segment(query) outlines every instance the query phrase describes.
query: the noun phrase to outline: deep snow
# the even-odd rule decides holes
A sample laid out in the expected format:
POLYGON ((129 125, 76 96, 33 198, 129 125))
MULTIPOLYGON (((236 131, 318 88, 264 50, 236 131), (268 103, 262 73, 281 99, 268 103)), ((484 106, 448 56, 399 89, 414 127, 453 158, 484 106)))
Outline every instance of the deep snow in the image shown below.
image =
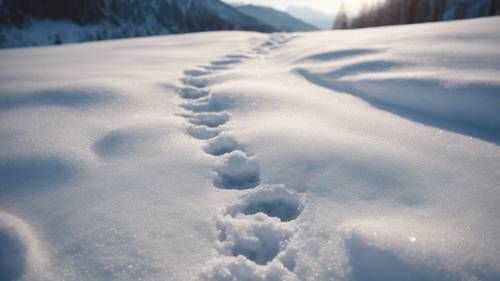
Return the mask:
POLYGON ((219 32, 0 51, 0 280, 451 280, 500 280, 500 98, 500 38, 496 29, 500 18, 345 31, 266 35, 246 32, 219 32))

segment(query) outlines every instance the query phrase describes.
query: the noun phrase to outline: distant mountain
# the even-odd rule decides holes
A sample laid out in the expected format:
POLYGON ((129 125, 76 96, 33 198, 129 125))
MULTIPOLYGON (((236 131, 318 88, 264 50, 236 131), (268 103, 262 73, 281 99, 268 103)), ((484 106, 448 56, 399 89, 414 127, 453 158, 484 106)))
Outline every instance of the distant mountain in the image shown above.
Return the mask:
POLYGON ((240 12, 253 17, 259 20, 264 23, 269 25, 281 31, 288 32, 293 32, 314 31, 320 29, 312 25, 304 22, 284 12, 279 11, 269 7, 253 5, 234 5, 240 12))
POLYGON ((334 16, 328 14, 317 10, 306 7, 296 6, 291 6, 287 8, 286 12, 294 17, 311 24, 321 29, 331 29, 333 24, 333 20, 334 16))
POLYGON ((387 0, 383 5, 370 6, 367 1, 362 8, 359 16, 353 19, 348 19, 345 12, 341 8, 337 17, 336 28, 356 28, 377 26, 407 24, 428 22, 481 17, 500 14, 500 0, 387 0))
POLYGON ((145 1, 127 0, 0 0, 0 47, 7 47, 41 45, 132 37, 177 33, 219 30, 245 30, 265 32, 274 32, 279 30, 239 11, 233 7, 218 0, 151 0, 145 1))

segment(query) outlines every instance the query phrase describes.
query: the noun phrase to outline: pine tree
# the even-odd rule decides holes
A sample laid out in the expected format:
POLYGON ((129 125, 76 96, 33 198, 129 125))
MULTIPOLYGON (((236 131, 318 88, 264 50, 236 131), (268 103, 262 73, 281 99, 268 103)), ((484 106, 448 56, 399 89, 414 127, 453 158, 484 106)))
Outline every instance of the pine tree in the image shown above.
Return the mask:
POLYGON ((343 1, 339 9, 339 10, 333 26, 333 29, 346 29, 350 26, 348 24, 348 20, 347 13, 345 8, 345 4, 343 1))
POLYGON ((63 44, 63 42, 59 35, 57 33, 54 37, 54 43, 55 45, 59 45, 63 44))

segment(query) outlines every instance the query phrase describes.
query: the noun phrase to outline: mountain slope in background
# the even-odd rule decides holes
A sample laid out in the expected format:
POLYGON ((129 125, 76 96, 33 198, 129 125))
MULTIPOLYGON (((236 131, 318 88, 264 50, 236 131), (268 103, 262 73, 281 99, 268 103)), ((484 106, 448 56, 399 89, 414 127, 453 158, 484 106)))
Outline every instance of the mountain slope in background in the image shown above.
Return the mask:
POLYGON ((253 5, 236 5, 235 7, 241 12, 247 15, 255 18, 262 22, 271 26, 281 31, 288 32, 293 32, 314 31, 320 29, 293 17, 287 13, 276 10, 272 8, 268 7, 253 5))
POLYGON ((331 29, 333 21, 333 16, 327 14, 317 10, 312 9, 307 7, 299 6, 291 6, 286 9, 286 12, 294 17, 318 27, 321 29, 331 29))
POLYGON ((348 19, 345 10, 341 9, 336 19, 342 19, 336 21, 335 28, 339 29, 346 28, 356 28, 378 26, 406 24, 462 19, 490 16, 500 14, 500 1, 496 0, 387 0, 385 4, 372 6, 366 2, 362 8, 359 16, 353 19, 348 19))
POLYGON ((218 0, 193 0, 189 1, 173 0, 156 0, 146 1, 124 0, 60 0, 48 1, 26 0, 6 0, 0 2, 0 46, 7 47, 56 44, 70 42, 78 42, 177 33, 219 30, 244 30, 266 32, 273 32, 278 30, 257 20, 218 0))

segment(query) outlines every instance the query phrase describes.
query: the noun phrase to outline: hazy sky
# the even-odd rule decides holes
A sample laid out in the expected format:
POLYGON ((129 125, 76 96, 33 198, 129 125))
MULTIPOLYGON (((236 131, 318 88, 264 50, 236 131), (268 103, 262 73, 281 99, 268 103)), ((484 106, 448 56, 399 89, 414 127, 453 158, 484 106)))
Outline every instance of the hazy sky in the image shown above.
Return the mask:
MULTIPOLYGON (((226 0, 226 2, 247 3, 251 3, 261 5, 272 6, 279 9, 284 10, 289 6, 305 6, 319 10, 325 13, 332 14, 336 11, 339 4, 342 0, 226 0)), ((347 0, 350 1, 358 1, 356 0, 347 0)))

